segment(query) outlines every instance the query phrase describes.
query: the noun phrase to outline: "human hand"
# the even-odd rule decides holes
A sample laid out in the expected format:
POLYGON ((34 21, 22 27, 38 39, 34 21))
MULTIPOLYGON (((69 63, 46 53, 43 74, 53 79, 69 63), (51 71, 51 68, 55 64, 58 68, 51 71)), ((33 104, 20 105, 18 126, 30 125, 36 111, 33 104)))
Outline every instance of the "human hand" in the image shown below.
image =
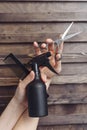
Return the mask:
POLYGON ((19 84, 18 84, 14 97, 13 97, 17 103, 25 106, 27 105, 27 101, 26 92, 26 88, 29 83, 34 79, 34 73, 32 70, 28 76, 27 74, 27 77, 23 80, 19 80, 19 84))
MULTIPOLYGON (((15 94, 13 98, 14 98, 16 103, 19 104, 24 105, 24 107, 25 107, 29 106, 27 105, 27 101, 26 88, 29 83, 34 79, 35 75, 33 71, 31 71, 29 75, 23 80, 20 80, 17 88, 15 94)), ((41 77, 44 83, 46 82, 46 78, 45 74, 41 74, 41 77)))
MULTIPOLYGON (((39 55, 43 53, 47 53, 45 52, 50 51, 52 56, 50 58, 50 63, 53 68, 54 68, 57 73, 59 73, 61 70, 61 60, 58 59, 62 57, 61 56, 63 48, 63 43, 61 43, 61 44, 58 49, 58 46, 55 51, 53 40, 49 39, 47 39, 46 42, 46 44, 44 43, 43 42, 41 46, 42 50, 42 52, 37 42, 34 42, 35 54, 35 55, 39 55), (48 49, 46 49, 46 45, 47 44, 48 45, 48 49)), ((31 72, 24 80, 20 80, 14 96, 14 100, 15 99, 17 103, 24 104, 22 105, 27 106, 27 103, 26 90, 27 85, 34 79, 34 75, 35 76, 33 71, 31 71, 31 72)), ((48 90, 49 85, 51 81, 51 79, 55 74, 52 72, 46 67, 42 67, 41 69, 40 67, 41 72, 41 76, 43 81, 44 81, 46 85, 46 89, 48 90)))
MULTIPOLYGON (((53 68, 54 68, 57 73, 60 73, 61 71, 61 60, 63 48, 63 43, 62 43, 58 46, 55 48, 54 41, 52 39, 48 39, 47 38, 46 43, 42 43, 40 48, 39 45, 37 42, 34 42, 34 47, 36 56, 37 55, 41 55, 39 54, 46 53, 48 51, 52 52, 51 53, 51 56, 49 60, 50 60, 50 63, 53 68), (45 47, 49 46, 48 47, 48 48, 45 47)), ((47 88, 48 88, 52 78, 55 74, 46 67, 41 67, 40 71, 41 69, 41 73, 44 73, 46 77, 47 80, 46 85, 47 83, 47 88)))

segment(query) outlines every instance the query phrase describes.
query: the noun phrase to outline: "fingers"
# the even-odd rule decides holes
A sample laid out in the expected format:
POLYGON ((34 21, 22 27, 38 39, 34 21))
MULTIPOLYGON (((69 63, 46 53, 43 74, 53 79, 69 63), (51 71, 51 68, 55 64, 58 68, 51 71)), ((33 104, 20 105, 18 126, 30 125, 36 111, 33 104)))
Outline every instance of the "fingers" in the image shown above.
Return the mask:
POLYGON ((54 47, 54 43, 52 39, 47 39, 46 42, 48 45, 48 51, 53 52, 53 54, 55 50, 54 47))
POLYGON ((26 88, 27 85, 33 80, 35 75, 33 71, 29 72, 31 73, 23 80, 20 80, 19 85, 20 87, 25 88, 26 88))
POLYGON ((63 48, 63 43, 62 43, 58 46, 57 46, 55 51, 55 46, 53 40, 52 39, 48 39, 47 38, 46 43, 42 43, 41 45, 41 49, 36 41, 35 43, 34 41, 34 47, 35 53, 36 55, 40 55, 42 53, 47 53, 45 52, 49 51, 53 53, 51 54, 60 53, 62 54, 63 48))
POLYGON ((34 45, 33 43, 35 52, 36 55, 40 55, 41 53, 40 47, 39 46, 37 42, 34 42, 34 45))
POLYGON ((42 53, 46 53, 48 51, 48 47, 46 43, 42 43, 41 45, 41 49, 42 53))
POLYGON ((63 49, 63 43, 61 43, 56 49, 55 61, 56 61, 55 67, 58 73, 60 73, 62 68, 61 66, 61 62, 63 49))
POLYGON ((35 54, 38 55, 40 55, 42 53, 46 53, 48 51, 46 43, 42 43, 40 48, 37 42, 34 42, 33 46, 34 45, 35 54))
POLYGON ((63 43, 62 43, 58 46, 55 48, 54 41, 52 39, 48 39, 47 38, 46 43, 42 43, 40 48, 40 46, 39 46, 37 42, 34 42, 34 46, 36 55, 41 55, 39 54, 46 53, 48 51, 50 51, 52 55, 50 58, 50 62, 52 66, 54 66, 58 73, 61 71, 61 61, 63 49, 63 43))
POLYGON ((47 76, 43 73, 41 73, 41 78, 45 84, 47 81, 47 76))
POLYGON ((62 68, 61 67, 61 56, 62 55, 58 54, 56 56, 56 61, 55 68, 57 71, 57 73, 60 73, 62 68), (59 59, 60 59, 60 60, 59 61, 59 59))
POLYGON ((45 52, 49 51, 53 53, 55 52, 53 40, 52 39, 48 39, 47 38, 46 43, 42 43, 40 48, 37 42, 34 42, 33 46, 34 45, 35 54, 37 55, 40 55, 42 53, 47 53, 45 52))

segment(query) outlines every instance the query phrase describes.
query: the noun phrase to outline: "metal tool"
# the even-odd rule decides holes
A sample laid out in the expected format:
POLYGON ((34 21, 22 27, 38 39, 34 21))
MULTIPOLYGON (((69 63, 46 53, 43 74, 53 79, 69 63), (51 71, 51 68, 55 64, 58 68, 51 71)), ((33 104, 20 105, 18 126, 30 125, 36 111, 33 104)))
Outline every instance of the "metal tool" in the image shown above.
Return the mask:
POLYGON ((62 35, 61 38, 54 41, 54 44, 58 45, 57 46, 66 40, 67 40, 83 32, 81 31, 77 32, 73 34, 67 35, 67 34, 71 28, 74 23, 75 22, 72 22, 65 31, 62 35))

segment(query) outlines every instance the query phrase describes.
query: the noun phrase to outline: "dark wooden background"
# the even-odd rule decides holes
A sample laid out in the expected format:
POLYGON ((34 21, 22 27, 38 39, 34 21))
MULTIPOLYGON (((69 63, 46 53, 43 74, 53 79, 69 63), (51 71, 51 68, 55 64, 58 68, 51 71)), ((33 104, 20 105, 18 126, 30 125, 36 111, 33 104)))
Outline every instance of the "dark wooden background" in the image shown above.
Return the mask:
POLYGON ((27 55, 34 53, 32 45, 33 41, 43 42, 48 37, 55 39, 57 38, 59 34, 64 32, 64 31, 73 20, 75 23, 69 33, 73 33, 82 30, 83 33, 65 42, 62 63, 62 71, 60 76, 55 76, 52 82, 50 89, 49 88, 50 97, 48 102, 49 106, 49 113, 48 117, 45 117, 41 119, 37 130, 87 130, 87 0, 0 0, 0 114, 3 111, 15 92, 16 87, 18 83, 18 79, 12 72, 9 68, 3 61, 5 56, 12 52, 25 64, 28 59, 27 55))

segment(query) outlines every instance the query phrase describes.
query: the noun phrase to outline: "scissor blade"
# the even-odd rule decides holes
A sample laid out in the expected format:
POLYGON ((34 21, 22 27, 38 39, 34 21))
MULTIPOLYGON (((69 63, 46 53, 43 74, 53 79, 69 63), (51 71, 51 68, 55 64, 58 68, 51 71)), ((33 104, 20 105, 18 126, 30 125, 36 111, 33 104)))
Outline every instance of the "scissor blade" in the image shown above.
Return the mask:
POLYGON ((74 22, 72 22, 63 34, 61 39, 63 40, 69 31, 74 22))
POLYGON ((57 46, 62 43, 62 39, 58 39, 54 41, 54 44, 58 45, 57 46))
POLYGON ((81 33, 83 32, 81 31, 67 36, 63 39, 63 41, 67 40, 75 36, 80 34, 81 33))

